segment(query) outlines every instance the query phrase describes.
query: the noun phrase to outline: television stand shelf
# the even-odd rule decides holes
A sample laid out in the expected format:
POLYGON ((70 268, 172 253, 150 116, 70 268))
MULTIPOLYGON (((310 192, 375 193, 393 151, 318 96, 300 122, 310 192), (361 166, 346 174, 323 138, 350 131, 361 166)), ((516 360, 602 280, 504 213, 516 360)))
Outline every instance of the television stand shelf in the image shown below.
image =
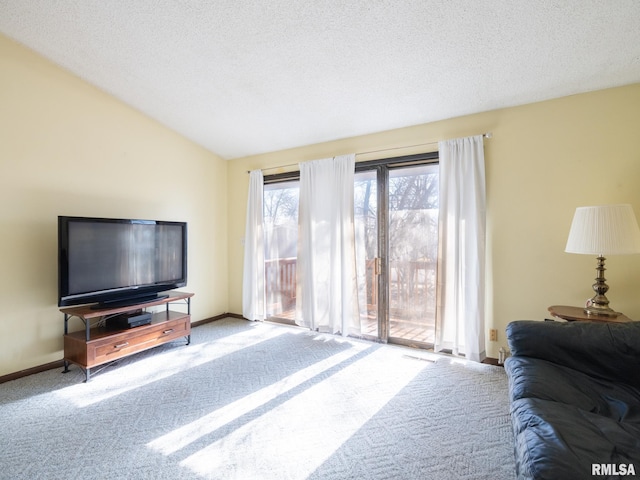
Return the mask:
POLYGON ((73 363, 84 369, 86 382, 90 381, 91 369, 96 367, 183 337, 190 344, 191 325, 190 316, 190 299, 195 294, 183 292, 168 292, 168 296, 154 301, 122 307, 101 309, 93 309, 91 305, 84 305, 59 309, 64 315, 64 373, 69 372, 69 363, 73 363), (134 312, 150 306, 166 305, 166 309, 152 314, 151 324, 125 329, 114 329, 106 326, 105 321, 109 318, 120 314, 134 312), (68 323, 71 317, 78 317, 86 325, 84 330, 68 333, 68 323), (169 311, 169 305, 178 302, 186 304, 187 313, 169 311))

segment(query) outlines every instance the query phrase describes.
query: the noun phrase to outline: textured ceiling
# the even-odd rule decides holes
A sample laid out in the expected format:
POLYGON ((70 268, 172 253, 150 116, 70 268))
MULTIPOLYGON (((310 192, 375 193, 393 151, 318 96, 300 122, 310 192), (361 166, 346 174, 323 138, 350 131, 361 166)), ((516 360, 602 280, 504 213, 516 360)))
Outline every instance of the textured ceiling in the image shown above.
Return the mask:
POLYGON ((402 127, 640 81, 640 0, 356 0, 208 0, 0 0, 0 31, 222 157, 234 158, 402 127))

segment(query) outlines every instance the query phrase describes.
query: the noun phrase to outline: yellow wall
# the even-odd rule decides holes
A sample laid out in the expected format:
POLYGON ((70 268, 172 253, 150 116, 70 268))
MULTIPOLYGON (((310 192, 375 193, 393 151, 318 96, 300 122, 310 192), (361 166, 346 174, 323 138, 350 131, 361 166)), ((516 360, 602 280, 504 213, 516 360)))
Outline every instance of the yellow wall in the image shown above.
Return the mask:
MULTIPOLYGON (((228 183, 234 187, 229 190, 229 303, 231 312, 241 312, 241 293, 243 254, 242 242, 248 183, 247 170, 271 167, 353 152, 366 152, 490 132, 494 137, 485 141, 488 213, 487 331, 494 327, 499 330, 498 342, 487 342, 487 354, 496 358, 499 345, 506 345, 504 330, 508 322, 517 319, 542 319, 548 316, 547 307, 554 304, 581 305, 592 295, 591 285, 595 276, 595 257, 563 253, 574 210, 578 206, 611 203, 631 203, 638 217, 640 209, 640 83, 629 86, 567 97, 513 108, 504 109, 365 136, 235 160, 229 163, 228 183)), ((640 303, 637 290, 640 277, 640 255, 608 258, 606 276, 611 289, 608 295, 612 307, 636 319, 640 319, 640 303)), ((412 149, 390 152, 397 155, 417 152, 412 149)), ((368 160, 377 155, 360 155, 357 160, 368 160)), ((422 149, 426 151, 437 148, 433 145, 422 149)))
POLYGON ((227 207, 226 162, 5 37, 0 36, 0 267, 0 295, 2 310, 0 317, 0 375, 62 359, 63 315, 57 310, 57 215, 67 215, 142 218, 187 221, 189 228, 189 281, 184 290, 196 293, 192 304, 193 322, 228 311, 227 268, 227 207))
MULTIPOLYGON (((62 316, 57 309, 56 216, 61 215, 111 216, 184 220, 189 221, 189 285, 185 290, 194 291, 193 321, 228 312, 241 313, 244 224, 249 170, 283 165, 351 152, 364 152, 412 145, 491 131, 494 137, 485 142, 488 202, 487 329, 499 329, 499 342, 487 342, 489 355, 497 358, 497 348, 504 343, 504 329, 509 321, 522 318, 543 319, 549 304, 579 305, 592 295, 590 287, 595 275, 595 258, 563 253, 571 218, 576 206, 604 203, 628 202, 640 214, 640 84, 570 97, 226 162, 8 39, 0 35, 0 266, 0 288, 3 312, 0 318, 0 375, 62 359, 62 316)), ((640 306, 636 289, 640 275, 640 256, 612 257, 606 262, 612 307, 640 320, 640 306)), ((435 145, 420 149, 394 150, 397 155, 436 149, 435 145)), ((385 154, 359 155, 358 161, 385 156, 385 154)))

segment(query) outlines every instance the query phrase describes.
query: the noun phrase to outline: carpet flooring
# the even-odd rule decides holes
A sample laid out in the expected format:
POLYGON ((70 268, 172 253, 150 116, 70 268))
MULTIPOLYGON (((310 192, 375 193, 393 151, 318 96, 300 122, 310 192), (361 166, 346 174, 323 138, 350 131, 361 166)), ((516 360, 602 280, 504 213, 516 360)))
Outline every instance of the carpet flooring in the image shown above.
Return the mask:
POLYGON ((93 375, 90 383, 83 383, 84 375, 75 365, 67 375, 53 369, 0 385, 0 479, 279 479, 514 479, 515 472, 506 378, 503 368, 471 363, 418 350, 312 333, 299 328, 265 323, 253 323, 230 318, 193 328, 191 346, 178 341, 122 360, 93 375))

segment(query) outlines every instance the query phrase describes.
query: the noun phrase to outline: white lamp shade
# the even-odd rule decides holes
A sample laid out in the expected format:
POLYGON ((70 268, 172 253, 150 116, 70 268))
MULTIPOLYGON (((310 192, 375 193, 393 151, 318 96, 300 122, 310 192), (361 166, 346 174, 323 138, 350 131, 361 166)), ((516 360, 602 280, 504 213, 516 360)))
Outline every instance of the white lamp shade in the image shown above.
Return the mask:
POLYGON ((574 216, 566 246, 565 251, 569 253, 588 254, 601 256, 623 254, 635 254, 640 253, 640 230, 631 205, 624 204, 620 205, 613 205, 578 207, 574 216))

